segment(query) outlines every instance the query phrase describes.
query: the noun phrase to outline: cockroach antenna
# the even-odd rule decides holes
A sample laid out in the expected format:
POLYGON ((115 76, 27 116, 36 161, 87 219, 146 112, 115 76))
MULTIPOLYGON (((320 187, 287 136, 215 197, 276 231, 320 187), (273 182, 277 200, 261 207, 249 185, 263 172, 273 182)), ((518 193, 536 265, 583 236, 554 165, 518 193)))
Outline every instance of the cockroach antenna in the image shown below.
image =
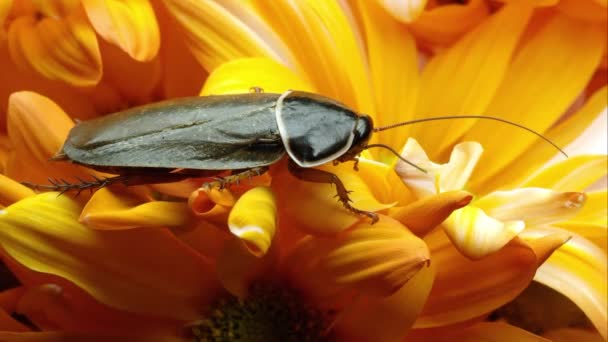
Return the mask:
POLYGON ((392 148, 386 145, 382 144, 369 144, 365 146, 365 149, 373 148, 377 148, 378 147, 386 149, 393 153, 397 158, 412 166, 420 171, 424 173, 427 173, 427 171, 414 163, 406 159, 399 155, 399 153, 392 148))
MULTIPOLYGON (((566 157, 568 157, 565 151, 552 141, 540 133, 523 125, 504 119, 490 116, 472 115, 458 115, 456 116, 442 116, 418 119, 402 122, 380 127, 373 128, 373 132, 378 132, 402 126, 418 123, 443 120, 456 119, 478 119, 493 120, 517 127, 533 134, 540 138, 552 146, 566 157)), ((368 147, 374 147, 376 146, 368 145, 368 147)), ((391 151, 397 155, 397 153, 393 150, 391 151)), ((412 165, 410 162, 405 161, 409 164, 412 165)), ((387 146, 383 146, 381 147, 387 148, 387 146)), ((421 169, 414 165, 416 168, 421 169)))

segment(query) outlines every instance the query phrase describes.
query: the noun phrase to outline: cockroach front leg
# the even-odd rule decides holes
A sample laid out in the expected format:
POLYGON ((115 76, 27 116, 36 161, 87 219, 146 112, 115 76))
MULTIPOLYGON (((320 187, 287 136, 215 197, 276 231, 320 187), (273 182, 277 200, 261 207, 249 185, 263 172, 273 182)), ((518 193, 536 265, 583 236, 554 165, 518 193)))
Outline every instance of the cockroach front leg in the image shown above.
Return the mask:
POLYGON ((378 222, 378 215, 373 212, 365 211, 355 208, 350 204, 351 200, 348 195, 349 191, 344 186, 342 182, 335 174, 321 170, 310 168, 303 168, 301 167, 291 160, 289 160, 288 167, 289 171, 296 177, 304 181, 319 183, 328 183, 336 186, 338 200, 344 205, 344 207, 348 210, 358 215, 364 215, 368 217, 372 220, 372 224, 378 222))

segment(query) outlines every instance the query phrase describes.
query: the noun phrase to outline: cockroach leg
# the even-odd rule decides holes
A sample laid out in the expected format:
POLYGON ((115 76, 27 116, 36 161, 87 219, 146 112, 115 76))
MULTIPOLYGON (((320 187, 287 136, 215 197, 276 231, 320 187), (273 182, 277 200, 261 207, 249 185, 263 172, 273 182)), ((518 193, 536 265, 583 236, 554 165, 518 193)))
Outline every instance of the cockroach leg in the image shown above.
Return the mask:
POLYGON ((263 88, 256 86, 250 88, 250 92, 255 93, 262 93, 264 92, 263 88))
POLYGON ((368 217, 372 220, 372 224, 376 223, 379 219, 377 213, 361 210, 353 207, 350 203, 352 201, 349 196, 350 191, 346 190, 342 182, 335 174, 321 170, 310 168, 303 168, 299 166, 291 160, 288 161, 288 170, 296 177, 304 181, 319 183, 327 183, 335 185, 337 192, 336 196, 346 209, 358 215, 364 215, 368 217))
POLYGON ((206 189, 210 189, 216 187, 221 190, 222 190, 233 184, 239 185, 242 180, 249 179, 253 177, 258 176, 264 173, 268 170, 269 167, 263 166, 261 167, 255 167, 250 169, 246 169, 228 176, 222 177, 214 177, 214 181, 206 183, 202 186, 206 188, 206 189))

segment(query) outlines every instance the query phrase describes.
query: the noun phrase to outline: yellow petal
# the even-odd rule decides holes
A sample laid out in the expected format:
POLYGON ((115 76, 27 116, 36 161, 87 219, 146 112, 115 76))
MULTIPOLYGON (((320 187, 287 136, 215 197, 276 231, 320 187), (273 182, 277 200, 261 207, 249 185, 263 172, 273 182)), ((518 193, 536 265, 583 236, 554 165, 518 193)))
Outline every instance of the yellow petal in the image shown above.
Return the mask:
POLYGON ((360 157, 359 160, 357 173, 368 185, 374 196, 379 201, 383 203, 396 202, 400 205, 406 205, 412 202, 415 198, 411 191, 403 183, 394 171, 392 166, 387 164, 363 157, 360 157))
MULTIPOLYGON (((376 127, 392 124, 410 119, 415 111, 419 85, 419 61, 415 40, 403 26, 376 4, 378 2, 385 7, 419 7, 420 12, 423 9, 426 1, 372 1, 360 0, 355 3, 363 20, 369 66, 374 95, 376 112, 371 113, 376 127)), ((386 144, 396 149, 403 146, 408 130, 407 125, 399 128, 392 129, 372 136, 372 142, 386 144)), ((391 164, 395 159, 394 155, 383 149, 375 149, 378 160, 391 164)), ((390 13, 395 16, 400 9, 396 9, 390 13)))
POLYGON ((330 239, 310 236, 300 241, 285 263, 285 269, 294 285, 316 300, 323 302, 327 299, 354 291, 363 295, 385 297, 394 294, 424 267, 428 266, 429 256, 426 244, 406 229, 398 222, 382 215, 380 221, 372 226, 369 222, 364 221, 339 237, 330 239))
POLYGON ((148 61, 155 57, 158 51, 160 44, 160 35, 158 26, 153 9, 149 1, 145 0, 130 1, 128 2, 113 0, 83 0, 82 4, 90 21, 96 32, 106 40, 111 43, 118 46, 133 58, 139 61, 148 61))
POLYGON ((128 229, 142 227, 172 227, 185 225, 190 221, 191 217, 190 210, 186 202, 175 202, 159 201, 145 202, 127 194, 122 195, 114 192, 107 188, 103 188, 95 192, 82 211, 79 221, 88 226, 96 229, 115 230, 128 229))
POLYGON ((431 289, 435 272, 433 265, 423 268, 411 279, 393 295, 385 298, 379 298, 359 296, 353 302, 343 309, 343 313, 339 317, 332 332, 341 340, 348 341, 359 341, 364 342, 401 340, 405 342, 405 337, 421 310, 431 289))
MULTIPOLYGON (((195 226, 182 227, 182 229, 173 229, 173 233, 182 241, 200 254, 210 259, 217 259, 227 242, 235 238, 229 233, 225 227, 206 220, 201 220, 194 225, 195 226)), ((228 214, 226 214, 226 218, 224 220, 224 226, 227 219, 228 214)))
POLYGON ((198 319, 201 309, 211 301, 216 287, 211 269, 198 255, 178 241, 170 232, 164 229, 134 229, 118 231, 102 231, 89 229, 77 222, 81 207, 67 196, 59 196, 55 193, 46 193, 33 197, 29 197, 6 208, 0 216, 0 243, 6 252, 20 263, 35 271, 53 274, 67 279, 86 291, 101 303, 124 311, 183 319, 198 319), (145 246, 145 248, 132 248, 135 246, 145 246))
POLYGON ((550 340, 533 334, 523 329, 501 322, 480 322, 468 327, 454 327, 450 329, 450 327, 434 329, 415 330, 407 336, 407 341, 418 342, 437 342, 448 341, 471 342, 477 342, 481 341, 488 342, 550 342, 550 340))
POLYGON ((547 189, 537 188, 521 188, 509 191, 495 191, 488 195, 481 198, 475 202, 475 206, 481 208, 489 215, 495 219, 503 221, 520 220, 525 221, 528 226, 555 222, 564 220, 575 215, 584 205, 586 198, 585 193, 573 192, 559 192, 547 189))
POLYGON ((298 73, 309 77, 310 82, 319 93, 338 100, 360 112, 369 113, 374 113, 372 95, 365 58, 365 52, 348 7, 345 3, 330 1, 256 1, 255 5, 259 12, 280 36, 296 57, 299 64, 298 73))
POLYGON ((448 44, 454 41, 486 19, 489 13, 488 5, 483 0, 473 0, 463 3, 442 5, 426 10, 412 23, 411 28, 415 35, 424 41, 433 44, 448 44))
POLYGON ((0 175, 0 205, 7 206, 16 202, 24 198, 34 195, 34 192, 30 189, 11 179, 1 174, 0 175))
MULTIPOLYGON (((369 220, 368 218, 357 215, 345 209, 336 197, 336 188, 331 184, 306 182, 298 179, 289 173, 286 168, 280 168, 273 176, 272 188, 283 211, 294 219, 301 229, 310 234, 331 235, 341 232, 361 220, 369 220)), ((351 206, 361 210, 375 212, 392 207, 394 204, 383 204, 375 199, 369 187, 357 172, 353 171, 351 165, 342 164, 337 166, 323 166, 319 169, 333 173, 342 181, 347 191, 353 191, 348 195, 352 201, 351 206)))
POLYGON ((576 328, 559 328, 561 329, 551 330, 543 334, 543 338, 544 337, 554 342, 569 342, 573 341, 582 342, 601 342, 605 341, 599 333, 592 331, 584 329, 576 328))
POLYGON ((102 63, 95 33, 90 26, 84 13, 76 2, 77 7, 58 21, 56 17, 44 17, 39 20, 33 15, 27 16, 22 16, 11 22, 8 36, 11 55, 14 61, 25 69, 32 70, 49 79, 60 80, 75 86, 93 86, 100 80, 102 73, 102 63))
POLYGON ((520 220, 516 220, 502 221, 490 216, 480 208, 476 204, 454 211, 450 217, 445 221, 443 226, 446 233, 456 248, 465 256, 472 259, 479 259, 487 256, 501 249, 518 234, 525 228, 525 223, 520 220))
MULTIPOLYGON (((426 66, 422 75, 422 86, 419 103, 415 113, 419 117, 426 117, 430 116, 483 113, 496 93, 506 74, 520 35, 525 27, 532 11, 532 6, 523 0, 506 5, 489 19, 461 39, 446 52, 436 55, 426 66), (453 85, 446 88, 446 84, 453 85)), ((423 124, 419 124, 412 128, 414 137, 424 146, 434 146, 429 152, 432 159, 437 157, 474 124, 475 120, 452 120, 439 124, 434 123, 431 129, 423 124)), ((464 141, 479 141, 469 138, 464 141)), ((483 130, 484 134, 491 130, 483 130)))
MULTIPOLYGON (((599 28, 589 24, 569 19, 562 15, 555 15, 528 39, 515 56, 511 66, 495 97, 485 110, 489 114, 520 123, 531 129, 543 132, 556 122, 581 93, 600 62, 605 36, 599 28), (531 115, 531 113, 542 113, 542 115, 531 115)), ((480 162, 472 187, 480 188, 497 173, 511 164, 540 138, 525 131, 504 125, 479 120, 462 139, 481 142, 487 152, 480 162), (508 137, 510 143, 506 144, 504 140, 495 137, 508 137)))
MULTIPOLYGON (((565 295, 577 305, 587 316, 605 340, 608 336, 606 324, 608 317, 607 309, 608 305, 608 287, 607 282, 608 274, 607 253, 583 238, 570 232, 562 232, 574 236, 564 246, 554 252, 538 270, 534 279, 539 282, 544 284, 565 295)), ((524 239, 529 239, 552 232, 561 232, 556 229, 537 229, 533 230, 526 230, 522 235, 524 239)))
POLYGON ((481 145, 475 142, 467 142, 456 145, 452 150, 449 162, 445 164, 436 164, 431 161, 424 150, 415 139, 410 138, 402 151, 401 156, 426 171, 422 172, 416 168, 400 160, 395 167, 395 170, 405 184, 420 198, 443 191, 460 190, 465 187, 483 151, 481 145))
POLYGON ((291 70, 284 66, 270 59, 264 58, 243 58, 225 63, 214 69, 207 79, 200 95, 213 95, 250 92, 253 87, 257 87, 262 88, 264 92, 271 93, 282 93, 290 89, 294 90, 313 91, 315 90, 291 70))
POLYGON ((560 191, 583 191, 588 187, 607 174, 608 157, 604 155, 589 155, 585 156, 576 156, 557 163, 543 170, 529 180, 524 183, 523 186, 530 187, 538 187, 551 188, 560 191))
POLYGON ((425 237, 425 241, 431 250, 432 262, 437 268, 437 274, 431 293, 423 311, 416 323, 415 328, 427 328, 462 322, 484 315, 514 299, 520 292, 528 286, 536 271, 539 259, 544 259, 547 253, 557 248, 565 241, 562 239, 549 246, 545 245, 538 251, 516 238, 509 243, 499 251, 480 260, 472 261, 461 255, 453 245, 442 230, 437 230, 425 237))
POLYGON ((409 0, 403 1, 381 0, 375 0, 379 4, 389 13, 395 18, 405 23, 409 23, 415 20, 425 8, 427 1, 425 0, 409 0))
POLYGON ((221 252, 218 256, 216 267, 219 280, 226 290, 237 297, 244 298, 247 296, 250 287, 253 283, 264 281, 264 277, 272 278, 274 269, 278 260, 277 248, 273 248, 263 255, 257 256, 252 254, 250 250, 244 247, 242 241, 237 238, 232 238, 225 243, 221 252))
MULTIPOLYGON (((508 188, 518 186, 527 178, 530 177, 530 170, 538 170, 548 162, 551 157, 559 162, 566 160, 555 148, 544 141, 539 140, 521 155, 518 157, 517 162, 511 163, 507 168, 486 181, 475 185, 474 190, 483 195, 497 188, 508 188)), ((596 120, 601 120, 601 116, 608 105, 608 87, 605 86, 598 90, 590 97, 582 108, 572 115, 566 118, 558 124, 547 131, 544 135, 559 146, 568 150, 571 145, 576 143, 581 139, 586 139, 582 135, 587 130, 595 124, 596 120)), ((565 191, 575 190, 573 189, 561 189, 565 191)), ((568 153, 573 156, 579 153, 573 153, 568 153)), ((585 143, 590 140, 587 137, 585 143)))
POLYGON ((450 216, 452 212, 469 204, 473 197, 471 194, 465 191, 450 191, 427 197, 414 202, 404 207, 389 209, 389 216, 401 222, 417 236, 424 236, 450 216))
POLYGON ((274 237, 276 231, 277 217, 277 210, 274 195, 270 189, 266 187, 256 187, 243 194, 236 203, 230 213, 228 220, 228 225, 232 234, 243 242, 247 250, 256 257, 260 257, 266 254, 274 237))
POLYGON ((275 34, 250 6, 249 2, 237 1, 185 0, 171 0, 162 2, 187 34, 190 48, 199 62, 206 70, 211 71, 223 63, 236 59, 246 57, 267 57, 288 66, 292 63, 292 57, 281 41, 275 34))
POLYGON ((608 228, 606 224, 606 219, 608 212, 608 193, 605 191, 599 191, 597 192, 587 193, 587 199, 582 209, 573 217, 569 220, 562 222, 555 223, 554 225, 577 234, 596 244, 606 252, 608 249, 608 235, 607 237, 608 228))

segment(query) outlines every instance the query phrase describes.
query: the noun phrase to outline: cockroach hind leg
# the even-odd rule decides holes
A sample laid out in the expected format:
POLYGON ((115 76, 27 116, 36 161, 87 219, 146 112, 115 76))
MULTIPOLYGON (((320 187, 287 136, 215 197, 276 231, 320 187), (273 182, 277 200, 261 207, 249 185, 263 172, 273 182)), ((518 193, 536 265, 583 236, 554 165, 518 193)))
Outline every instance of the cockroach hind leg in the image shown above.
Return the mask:
POLYGON ((288 169, 295 177, 304 181, 319 183, 327 183, 335 185, 337 193, 336 196, 346 209, 357 215, 370 217, 372 225, 377 222, 379 218, 376 213, 357 209, 350 204, 352 201, 349 196, 350 191, 346 190, 341 180, 334 174, 326 171, 310 168, 303 168, 299 166, 294 162, 291 159, 288 164, 288 169))
POLYGON ((214 181, 203 184, 203 187, 208 190, 212 188, 219 188, 217 189, 222 190, 233 184, 239 185, 242 180, 246 180, 256 176, 260 176, 268 170, 268 167, 264 166, 262 167, 257 167, 249 169, 246 169, 240 172, 223 177, 213 177, 214 181))

